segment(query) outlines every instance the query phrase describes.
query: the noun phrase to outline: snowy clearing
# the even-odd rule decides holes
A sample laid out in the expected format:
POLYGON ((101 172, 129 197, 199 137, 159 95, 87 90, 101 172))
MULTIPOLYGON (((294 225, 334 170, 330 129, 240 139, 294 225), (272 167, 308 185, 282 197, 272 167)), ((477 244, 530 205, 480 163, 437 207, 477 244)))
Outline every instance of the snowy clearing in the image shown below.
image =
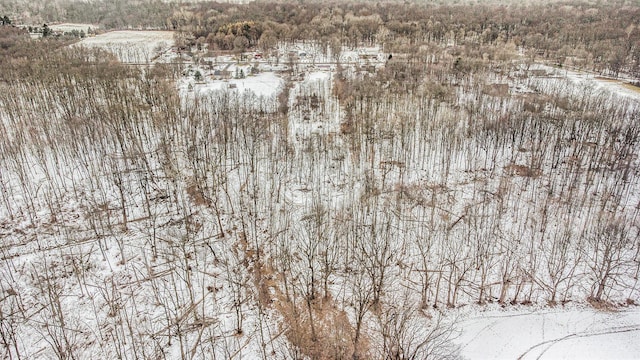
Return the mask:
POLYGON ((462 315, 461 320, 457 325, 462 334, 457 340, 461 347, 463 357, 470 359, 629 359, 636 358, 640 352, 640 345, 636 340, 640 332, 640 309, 635 307, 613 312, 598 311, 591 308, 556 309, 552 308, 538 309, 530 312, 524 309, 519 311, 490 310, 470 315, 462 315))
POLYGON ((211 91, 222 90, 235 90, 241 92, 248 91, 252 92, 257 96, 262 96, 266 97, 275 96, 282 85, 283 81, 281 77, 271 72, 266 73, 261 73, 255 76, 251 76, 240 79, 231 79, 227 81, 216 81, 204 84, 198 84, 196 91, 200 94, 205 94, 211 91))
POLYGON ((167 31, 113 31, 93 37, 84 38, 79 45, 91 48, 102 48, 112 52, 124 63, 149 63, 162 53, 168 50, 174 43, 173 36, 173 32, 167 31))
POLYGON ((606 79, 593 74, 575 71, 538 64, 537 64, 531 68, 545 71, 551 76, 555 76, 565 78, 577 85, 584 86, 585 91, 600 91, 604 93, 613 93, 622 96, 635 99, 640 98, 640 88, 635 87, 620 80, 606 79))

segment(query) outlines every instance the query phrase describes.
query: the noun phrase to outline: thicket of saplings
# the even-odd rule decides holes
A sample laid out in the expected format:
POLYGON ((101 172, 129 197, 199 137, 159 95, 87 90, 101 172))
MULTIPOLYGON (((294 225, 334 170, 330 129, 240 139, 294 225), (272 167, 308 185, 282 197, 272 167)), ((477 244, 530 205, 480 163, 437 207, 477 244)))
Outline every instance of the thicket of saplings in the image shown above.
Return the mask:
POLYGON ((288 97, 261 98, 229 91, 181 99, 173 83, 182 69, 172 66, 126 67, 104 52, 55 47, 54 42, 31 42, 18 38, 2 61, 0 154, 1 249, 0 354, 12 359, 40 356, 77 359, 88 356, 111 358, 232 358, 395 359, 455 357, 451 325, 440 313, 462 305, 496 302, 505 306, 589 301, 599 307, 635 302, 638 297, 638 108, 634 100, 529 71, 506 46, 494 45, 506 61, 495 61, 471 52, 463 57, 434 42, 430 55, 395 56, 377 73, 340 68, 331 82, 287 83, 288 97))

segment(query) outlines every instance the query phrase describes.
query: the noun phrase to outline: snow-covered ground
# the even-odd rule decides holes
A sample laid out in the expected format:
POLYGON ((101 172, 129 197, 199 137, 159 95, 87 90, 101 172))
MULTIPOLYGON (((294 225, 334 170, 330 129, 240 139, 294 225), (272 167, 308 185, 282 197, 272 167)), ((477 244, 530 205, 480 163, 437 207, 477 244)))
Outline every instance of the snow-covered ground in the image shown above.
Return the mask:
POLYGON ((456 341, 460 344, 463 357, 470 359, 637 359, 640 353, 640 344, 637 340, 640 335, 640 308, 636 307, 624 308, 618 311, 600 311, 587 307, 583 308, 555 308, 533 309, 523 308, 516 310, 490 310, 462 315, 456 327, 462 332, 456 341))
POLYGON ((72 23, 61 23, 57 24, 49 25, 49 28, 54 31, 70 32, 75 30, 78 31, 83 31, 86 35, 90 28, 94 30, 99 28, 99 25, 92 24, 72 23))
POLYGON ((169 49, 174 43, 173 32, 167 31, 113 31, 93 37, 88 37, 79 42, 79 45, 91 48, 100 48, 111 51, 124 63, 148 63, 154 60, 158 56, 169 49))
MULTIPOLYGON (((329 101, 330 110, 334 116, 327 121, 322 117, 314 118, 315 112, 310 111, 306 112, 293 109, 289 116, 290 138, 291 143, 299 145, 305 140, 309 140, 312 134, 326 134, 332 132, 334 133, 338 131, 340 122, 338 105, 329 101)), ((290 95, 290 103, 295 105, 299 98, 305 99, 315 99, 321 94, 329 93, 331 88, 332 74, 327 71, 315 71, 309 73, 304 80, 296 84, 290 95)), ((322 104, 326 103, 323 99, 322 104)))
POLYGON ((585 91, 601 91, 604 93, 612 93, 634 99, 640 99, 640 89, 634 90, 631 85, 627 84, 623 81, 603 78, 596 75, 584 72, 578 72, 562 68, 560 68, 539 64, 534 64, 531 68, 545 71, 551 76, 565 78, 575 84, 583 87, 585 91))
MULTIPOLYGON (((456 317, 456 328, 460 335, 455 341, 460 347, 462 357, 468 359, 635 359, 640 353, 640 345, 636 340, 640 334, 640 308, 633 306, 612 311, 601 311, 586 305, 579 305, 563 307, 521 306, 504 308, 490 306, 482 307, 467 305, 457 310, 450 310, 447 316, 456 317)), ((306 74, 295 82, 289 94, 289 141, 298 156, 314 156, 305 154, 315 141, 326 136, 332 136, 339 132, 341 120, 340 107, 335 99, 326 95, 331 93, 333 82, 333 74, 329 66, 326 71, 299 66, 306 74)), ((590 93, 601 93, 624 96, 633 99, 638 99, 640 93, 631 90, 621 83, 604 80, 585 74, 539 65, 535 65, 535 69, 544 70, 545 74, 530 77, 526 82, 529 86, 527 92, 539 91, 553 93, 549 87, 564 86, 569 94, 578 86, 590 93)), ((248 89, 257 95, 270 96, 277 94, 278 85, 283 81, 278 75, 268 72, 242 79, 218 80, 192 85, 195 94, 205 94, 210 91, 235 89, 240 92, 248 89)), ((314 186, 303 181, 289 184, 283 192, 289 214, 304 214, 308 204, 313 203, 313 194, 308 190, 314 186)), ((299 65, 318 64, 331 61, 330 55, 321 55, 310 46, 288 49, 300 56, 299 65)), ((365 51, 343 51, 341 61, 349 63, 364 59, 373 63, 382 63, 384 59, 376 48, 365 51)), ((314 173, 310 178, 323 179, 334 184, 345 182, 325 168, 325 173, 314 173)), ((334 189, 330 207, 336 207, 346 195, 334 189)), ((333 146, 346 147, 336 135, 333 146)), ((358 192, 358 188, 347 186, 348 192, 358 192)), ((183 81, 183 89, 189 83, 183 81)))
POLYGON ((256 75, 238 79, 220 80, 208 82, 201 84, 196 84, 193 90, 200 94, 205 94, 212 91, 223 90, 233 90, 241 92, 248 91, 252 92, 257 96, 262 96, 266 97, 275 96, 281 88, 283 81, 281 77, 272 72, 264 72, 256 75))
MULTIPOLYGON (((6 325, 19 334, 14 347, 27 358, 52 357, 60 348, 54 341, 66 341, 66 348, 77 349, 77 358, 304 358, 295 352, 297 327, 306 328, 297 306, 316 295, 309 284, 320 286, 315 276, 325 276, 325 290, 336 307, 318 321, 348 344, 359 315, 363 317, 363 334, 379 344, 382 333, 397 329, 399 340, 422 342, 434 314, 417 310, 418 305, 452 306, 445 314, 456 320, 462 356, 471 359, 559 358, 634 358, 640 349, 632 344, 640 323, 640 311, 633 306, 616 312, 602 312, 589 307, 553 308, 519 306, 503 308, 469 306, 476 301, 496 301, 502 291, 505 302, 546 303, 552 283, 560 298, 584 303, 590 285, 587 262, 546 247, 557 243, 586 258, 590 244, 575 248, 572 229, 583 228, 593 217, 587 206, 595 207, 603 188, 620 189, 611 180, 620 170, 600 171, 593 186, 563 162, 551 169, 550 160, 568 158, 568 149, 538 151, 544 141, 530 140, 532 125, 523 120, 526 138, 508 147, 494 141, 491 122, 510 121, 501 112, 512 112, 512 101, 459 87, 459 105, 469 104, 487 114, 485 129, 465 125, 460 108, 393 93, 382 103, 378 97, 356 103, 350 111, 336 98, 330 59, 310 48, 300 48, 295 55, 303 59, 284 88, 286 74, 263 69, 264 61, 219 57, 210 64, 191 64, 177 85, 185 102, 203 96, 183 117, 163 114, 176 109, 155 98, 143 80, 125 79, 129 85, 116 89, 121 98, 143 100, 129 122, 115 116, 86 124, 51 108, 67 110, 84 118, 83 108, 69 109, 67 98, 51 97, 56 107, 19 112, 52 115, 34 117, 43 123, 28 123, 31 132, 70 134, 66 126, 76 124, 79 136, 114 139, 114 133, 137 145, 130 148, 110 142, 83 145, 78 152, 69 150, 77 133, 43 155, 44 136, 25 138, 20 162, 1 158, 0 198, 13 205, 0 208, 3 266, 0 270, 1 310, 6 314, 20 314, 6 325), (592 186, 585 206, 571 208, 574 219, 564 220, 572 193, 559 195, 567 181, 558 174, 574 174, 576 183, 592 186), (531 164, 536 159, 548 173, 502 174, 507 164, 531 164), (283 88, 289 91, 286 122, 276 112, 276 97, 283 88), (379 280, 381 310, 370 307, 372 283, 379 280), (543 273, 549 263, 573 269, 571 273, 543 273), (567 238, 553 237, 556 227, 567 227, 567 238), (341 335, 332 320, 346 318, 341 335), (419 108, 434 117, 413 116, 419 108), (452 139, 463 139, 452 149, 452 139), (465 139, 459 134, 469 126, 465 139)), ((519 83, 528 93, 577 94, 560 75, 546 74, 519 83)), ((143 32, 115 32, 93 43, 128 59, 127 40, 146 48, 143 32)), ((613 278, 604 297, 637 300, 637 287, 613 278)), ((637 205, 637 179, 633 173, 620 208, 637 205)), ((374 63, 375 50, 342 54, 361 65, 374 63)), ((22 116, 5 116, 10 136, 20 140, 22 116)), ((608 143, 596 141, 580 149, 586 165, 593 156, 591 150, 608 143)), ((549 126, 538 133, 565 137, 565 133, 549 126)), ((91 93, 110 94, 99 82, 91 93)))

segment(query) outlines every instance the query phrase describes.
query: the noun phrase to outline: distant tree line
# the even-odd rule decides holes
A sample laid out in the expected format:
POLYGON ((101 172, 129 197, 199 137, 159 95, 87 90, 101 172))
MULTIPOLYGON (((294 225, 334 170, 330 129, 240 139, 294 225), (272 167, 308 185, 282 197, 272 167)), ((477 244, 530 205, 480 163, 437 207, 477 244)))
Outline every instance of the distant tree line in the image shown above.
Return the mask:
POLYGON ((636 75, 640 73, 640 9, 622 0, 595 3, 586 1, 549 2, 526 4, 515 2, 484 2, 480 4, 463 3, 459 4, 385 1, 373 3, 361 1, 343 2, 338 1, 288 2, 255 1, 248 4, 235 4, 211 2, 185 3, 158 1, 64 1, 40 3, 12 3, 6 0, 5 8, 12 13, 31 13, 30 18, 22 20, 32 23, 59 21, 93 23, 105 29, 133 28, 148 28, 184 31, 190 34, 191 45, 209 44, 211 49, 230 50, 241 50, 247 47, 273 48, 277 43, 304 40, 318 41, 325 49, 339 45, 353 46, 380 44, 388 51, 401 52, 413 52, 421 47, 437 45, 450 45, 466 57, 486 57, 486 48, 508 44, 530 51, 530 56, 561 64, 578 66, 615 75, 623 72, 636 75))
POLYGON ((166 18, 181 5, 176 2, 168 2, 157 0, 144 1, 140 0, 129 1, 125 0, 104 1, 100 0, 81 1, 65 0, 38 2, 27 2, 11 0, 0 0, 0 7, 9 14, 19 14, 19 23, 28 24, 39 24, 57 22, 91 23, 99 26, 104 29, 115 29, 132 27, 139 28, 145 28, 166 29, 166 18))
POLYGON ((616 75, 621 71, 640 74, 640 30, 637 25, 640 20, 640 8, 621 1, 594 4, 582 1, 570 1, 560 3, 499 5, 493 4, 437 5, 426 3, 406 3, 401 5, 394 2, 306 2, 302 4, 291 2, 254 2, 244 5, 204 3, 181 7, 167 18, 167 28, 192 33, 195 41, 205 42, 215 49, 229 50, 235 47, 239 38, 250 46, 274 47, 276 43, 303 40, 317 41, 327 49, 333 42, 353 47, 364 45, 382 44, 386 50, 411 53, 422 47, 432 45, 448 45, 468 57, 486 57, 484 48, 511 45, 530 50, 534 56, 561 64, 568 62, 598 71, 609 71, 616 75))

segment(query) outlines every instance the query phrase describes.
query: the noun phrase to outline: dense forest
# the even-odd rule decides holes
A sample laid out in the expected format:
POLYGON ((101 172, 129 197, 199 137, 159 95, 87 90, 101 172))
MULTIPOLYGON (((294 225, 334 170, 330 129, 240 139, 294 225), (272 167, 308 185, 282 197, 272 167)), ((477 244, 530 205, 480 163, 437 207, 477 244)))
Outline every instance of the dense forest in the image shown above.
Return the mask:
POLYGON ((495 304, 505 307, 541 305, 555 307, 577 302, 604 309, 636 305, 640 296, 640 172, 640 109, 635 85, 640 69, 640 7, 625 1, 469 4, 424 4, 417 2, 255 2, 247 4, 136 2, 51 2, 23 4, 4 0, 0 12, 12 20, 0 28, 0 356, 4 358, 235 359, 457 359, 453 311, 463 306, 495 304), (179 92, 189 60, 129 67, 106 50, 84 48, 55 37, 31 40, 27 31, 13 26, 34 23, 67 21, 99 24, 103 30, 136 28, 174 30, 177 49, 194 58, 253 51, 275 52, 289 44, 312 44, 332 59, 336 70, 317 80, 300 80, 293 55, 277 97, 235 91, 179 92), (385 58, 383 68, 363 68, 341 61, 340 52, 377 46, 385 58), (565 68, 602 76, 601 82, 623 79, 625 92, 608 91, 561 76, 565 68))
POLYGON ((417 2, 353 2, 331 1, 301 3, 258 1, 243 5, 211 2, 204 2, 192 4, 155 1, 96 1, 24 2, 1 0, 0 9, 26 23, 37 24, 55 21, 89 23, 99 25, 104 29, 138 28, 176 30, 190 33, 192 39, 202 44, 207 43, 213 48, 227 50, 244 43, 253 46, 274 47, 278 41, 315 40, 325 47, 343 45, 354 47, 362 45, 381 44, 390 52, 414 53, 434 50, 423 47, 453 44, 458 54, 474 58, 482 57, 494 60, 505 44, 532 51, 531 56, 538 56, 562 64, 569 61, 570 65, 586 66, 596 71, 607 71, 616 75, 621 71, 638 75, 640 59, 638 19, 640 15, 638 7, 632 2, 622 0, 605 2, 569 1, 524 3, 520 2, 485 2, 478 4, 461 2, 455 5, 417 2))

